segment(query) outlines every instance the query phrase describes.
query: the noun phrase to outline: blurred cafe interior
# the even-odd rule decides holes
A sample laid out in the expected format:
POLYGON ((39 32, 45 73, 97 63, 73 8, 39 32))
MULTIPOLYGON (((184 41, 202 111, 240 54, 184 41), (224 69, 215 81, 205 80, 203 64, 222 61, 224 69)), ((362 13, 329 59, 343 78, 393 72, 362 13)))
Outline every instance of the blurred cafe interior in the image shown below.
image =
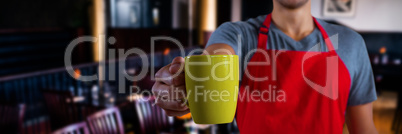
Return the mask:
MULTIPOLYGON (((155 99, 150 92, 154 82, 152 77, 158 69, 170 63, 175 56, 182 56, 180 49, 181 45, 187 55, 191 50, 203 48, 214 30, 224 22, 243 21, 272 12, 272 0, 80 0, 20 0, 16 1, 6 0, 0 6, 0 133, 42 134, 49 133, 59 133, 76 129, 81 133, 125 133, 129 134, 162 133, 199 133, 214 134, 239 133, 236 123, 213 125, 200 125, 193 122, 190 114, 179 117, 170 117, 160 108, 153 105, 155 99), (148 70, 143 79, 132 81, 126 79, 119 68, 131 76, 139 75, 142 70, 148 70), (71 66, 66 66, 65 59, 69 45, 75 43, 71 53, 71 66), (151 37, 171 37, 180 42, 180 46, 169 40, 157 40, 151 37), (126 51, 135 48, 142 52, 128 55, 121 54, 120 50, 126 51), (93 75, 97 73, 97 80, 81 81, 80 77, 93 75), (141 56, 155 56, 143 62, 141 56), (68 68, 73 71, 73 76, 68 73, 68 68), (123 60, 124 66, 118 63, 123 60), (149 92, 142 94, 138 92, 149 92)), ((312 0, 312 15, 331 23, 347 26, 360 33, 364 39, 368 50, 375 79, 378 98, 373 104, 374 122, 380 134, 402 133, 402 86, 398 84, 402 79, 402 11, 400 7, 402 0, 350 0, 348 12, 344 14, 338 7, 339 13, 331 14, 331 6, 324 6, 329 0, 312 0)), ((344 134, 348 133, 345 125, 344 134)))

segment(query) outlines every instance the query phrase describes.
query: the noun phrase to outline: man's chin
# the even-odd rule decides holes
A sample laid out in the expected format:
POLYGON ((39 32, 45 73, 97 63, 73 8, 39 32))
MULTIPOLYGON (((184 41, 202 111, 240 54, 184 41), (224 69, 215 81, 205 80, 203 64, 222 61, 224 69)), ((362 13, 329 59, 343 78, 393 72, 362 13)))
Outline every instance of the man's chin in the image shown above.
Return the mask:
POLYGON ((279 3, 283 6, 283 7, 291 9, 297 9, 297 8, 301 7, 306 4, 309 0, 275 0, 279 3))

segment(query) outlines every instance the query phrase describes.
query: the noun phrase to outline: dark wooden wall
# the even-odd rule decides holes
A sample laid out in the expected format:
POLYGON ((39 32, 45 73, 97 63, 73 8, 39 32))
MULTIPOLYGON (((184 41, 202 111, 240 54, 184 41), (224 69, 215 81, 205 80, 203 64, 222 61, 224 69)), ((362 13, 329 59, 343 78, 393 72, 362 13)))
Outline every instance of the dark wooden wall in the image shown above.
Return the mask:
MULTIPOLYGON (((126 51, 133 48, 138 48, 142 50, 147 53, 151 52, 151 38, 161 36, 170 37, 177 40, 185 47, 189 46, 189 41, 190 37, 189 30, 185 29, 179 29, 175 30, 171 29, 127 29, 113 28, 109 28, 108 31, 108 35, 111 37, 115 37, 117 42, 113 45, 108 45, 109 50, 110 49, 123 49, 126 51)), ((177 45, 172 42, 168 41, 156 41, 155 44, 155 52, 159 52, 163 51, 167 48, 172 49, 177 49, 178 47, 177 45)))
MULTIPOLYGON (((79 36, 81 36, 82 30, 78 29, 20 29, 18 30, 14 30, 4 31, 0 32, 0 76, 18 74, 41 70, 44 70, 52 68, 63 67, 64 65, 64 56, 65 50, 69 43, 74 39, 79 36)), ((83 43, 74 48, 72 55, 72 60, 73 64, 78 63, 90 62, 92 58, 91 46, 87 43, 83 43)))

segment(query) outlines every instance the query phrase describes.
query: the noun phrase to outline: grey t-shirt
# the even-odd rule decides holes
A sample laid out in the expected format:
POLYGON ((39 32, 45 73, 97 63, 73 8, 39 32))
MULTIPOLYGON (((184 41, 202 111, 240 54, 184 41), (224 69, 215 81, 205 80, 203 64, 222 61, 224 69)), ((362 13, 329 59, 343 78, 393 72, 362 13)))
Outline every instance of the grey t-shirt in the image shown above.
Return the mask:
MULTIPOLYGON (((376 96, 375 85, 372 70, 365 43, 362 37, 354 31, 348 28, 341 26, 327 23, 327 22, 317 19, 318 21, 327 32, 337 53, 348 69, 351 79, 351 88, 349 91, 348 106, 360 105, 374 101, 378 98, 376 96)), ((266 15, 255 18, 253 18, 246 21, 236 22, 227 22, 218 27, 214 33, 211 36, 207 44, 207 46, 218 43, 222 43, 230 45, 240 57, 239 61, 241 70, 242 73, 245 68, 244 64, 247 64, 252 56, 248 56, 246 60, 246 54, 252 50, 256 49, 258 44, 258 31, 265 19, 266 15)), ((267 49, 307 51, 321 51, 323 52, 328 51, 325 42, 319 29, 315 28, 311 34, 299 41, 295 41, 280 30, 273 24, 271 24, 268 34, 269 38, 267 45, 267 49)))

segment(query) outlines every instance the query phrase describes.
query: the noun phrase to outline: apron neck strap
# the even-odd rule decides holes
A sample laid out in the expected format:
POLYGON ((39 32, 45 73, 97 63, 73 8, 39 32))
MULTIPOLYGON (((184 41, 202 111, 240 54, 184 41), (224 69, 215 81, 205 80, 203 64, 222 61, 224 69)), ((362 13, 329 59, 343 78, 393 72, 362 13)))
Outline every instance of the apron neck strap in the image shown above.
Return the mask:
POLYGON ((321 33, 324 39, 326 45, 328 49, 328 51, 333 51, 335 50, 331 41, 326 31, 325 30, 317 20, 314 16, 313 19, 315 23, 316 27, 317 26, 321 33))
MULTIPOLYGON (((259 30, 258 44, 258 48, 261 49, 266 50, 267 48, 268 34, 272 18, 272 15, 270 14, 268 14, 262 25, 259 30)), ((325 30, 319 23, 315 17, 313 17, 314 22, 316 26, 317 26, 321 33, 324 39, 326 45, 328 49, 328 51, 333 51, 335 50, 331 41, 326 31, 325 30)))
POLYGON ((268 34, 270 26, 272 16, 270 15, 272 14, 268 14, 262 25, 259 30, 258 43, 258 49, 266 50, 267 48, 268 34))

